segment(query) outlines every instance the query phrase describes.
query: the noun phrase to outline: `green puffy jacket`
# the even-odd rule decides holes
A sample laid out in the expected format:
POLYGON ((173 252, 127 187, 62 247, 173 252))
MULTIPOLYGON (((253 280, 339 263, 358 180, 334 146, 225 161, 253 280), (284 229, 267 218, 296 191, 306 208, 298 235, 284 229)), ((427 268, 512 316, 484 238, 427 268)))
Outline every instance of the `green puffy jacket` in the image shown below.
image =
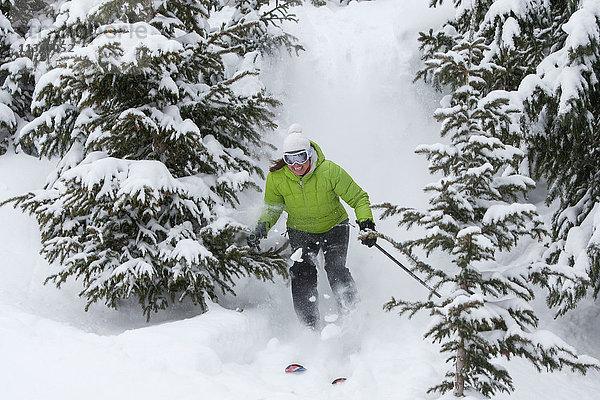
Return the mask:
POLYGON ((319 146, 311 141, 313 149, 317 152, 318 157, 315 168, 305 176, 299 177, 286 167, 269 173, 267 177, 264 200, 265 206, 261 216, 258 222, 266 222, 267 231, 275 224, 284 210, 288 213, 287 226, 293 229, 313 233, 321 233, 326 232, 349 217, 339 199, 340 197, 354 209, 358 221, 373 220, 368 196, 341 167, 325 158, 319 146))

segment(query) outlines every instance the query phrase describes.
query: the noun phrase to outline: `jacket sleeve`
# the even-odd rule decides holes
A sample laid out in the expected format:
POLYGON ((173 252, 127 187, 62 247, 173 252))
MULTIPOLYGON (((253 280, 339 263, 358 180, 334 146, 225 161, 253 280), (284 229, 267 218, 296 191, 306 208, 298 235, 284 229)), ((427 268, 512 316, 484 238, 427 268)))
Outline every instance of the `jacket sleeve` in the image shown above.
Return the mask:
POLYGON ((335 163, 331 163, 332 180, 334 192, 344 200, 348 205, 354 209, 358 221, 361 222, 369 219, 374 221, 370 206, 369 196, 365 191, 358 186, 346 171, 335 163))
POLYGON ((275 225, 285 207, 284 199, 282 195, 278 192, 271 173, 267 175, 265 190, 264 203, 262 212, 258 222, 266 222, 267 228, 267 232, 275 225))

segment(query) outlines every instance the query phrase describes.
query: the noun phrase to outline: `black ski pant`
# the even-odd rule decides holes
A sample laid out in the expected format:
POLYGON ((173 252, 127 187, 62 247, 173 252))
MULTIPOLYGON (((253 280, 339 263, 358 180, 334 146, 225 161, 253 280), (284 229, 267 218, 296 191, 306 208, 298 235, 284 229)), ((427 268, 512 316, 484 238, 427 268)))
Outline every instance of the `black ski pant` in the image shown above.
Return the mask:
POLYGON ((293 304, 300 321, 311 327, 317 327, 320 321, 317 285, 317 270, 316 261, 319 250, 323 250, 324 260, 324 267, 331 288, 341 313, 346 313, 353 308, 358 299, 355 283, 349 270, 345 265, 346 261, 349 237, 349 226, 347 220, 324 233, 317 234, 288 229, 290 242, 293 252, 302 247, 302 254, 301 261, 295 261, 290 270, 293 304))

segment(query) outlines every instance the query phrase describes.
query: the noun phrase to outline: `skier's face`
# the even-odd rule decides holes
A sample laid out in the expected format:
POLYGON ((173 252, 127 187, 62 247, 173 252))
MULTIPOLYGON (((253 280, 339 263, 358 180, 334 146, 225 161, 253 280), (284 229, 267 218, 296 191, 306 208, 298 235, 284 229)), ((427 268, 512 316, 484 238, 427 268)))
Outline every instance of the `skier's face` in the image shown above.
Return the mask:
POLYGON ((299 164, 287 165, 290 170, 295 174, 299 176, 301 176, 305 175, 308 171, 310 167, 310 159, 308 159, 305 163, 301 164, 299 164))

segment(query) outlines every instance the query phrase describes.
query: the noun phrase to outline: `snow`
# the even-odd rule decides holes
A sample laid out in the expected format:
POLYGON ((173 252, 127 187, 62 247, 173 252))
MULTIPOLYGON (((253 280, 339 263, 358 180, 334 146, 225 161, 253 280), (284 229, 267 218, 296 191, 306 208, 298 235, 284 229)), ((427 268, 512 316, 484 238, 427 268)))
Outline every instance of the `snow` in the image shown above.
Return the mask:
POLYGON ((0 103, 0 121, 10 126, 12 126, 16 125, 16 118, 13 111, 5 104, 4 103, 0 103))
POLYGON ((490 163, 486 163, 478 167, 476 167, 470 168, 465 171, 465 176, 479 177, 480 176, 493 173, 494 168, 493 167, 490 163))
POLYGON ((536 212, 536 207, 531 204, 524 204, 515 203, 511 204, 499 204, 490 206, 486 212, 483 218, 482 223, 490 225, 509 218, 512 215, 517 215, 523 213, 529 213, 536 212))
POLYGON ((10 74, 16 74, 20 71, 29 69, 33 67, 33 62, 28 58, 24 57, 20 57, 7 62, 0 67, 1 70, 6 72, 10 74))
POLYGON ((185 239, 178 241, 173 251, 173 255, 172 258, 177 259, 185 259, 188 265, 192 265, 194 263, 198 263, 200 259, 211 258, 214 256, 206 248, 196 241, 191 239, 185 239))
POLYGON ((342 328, 338 325, 331 323, 329 324, 328 324, 322 329, 321 334, 321 339, 324 340, 329 340, 338 337, 342 334, 342 328))
POLYGON ((298 248, 290 257, 290 261, 291 260, 295 262, 302 262, 303 260, 302 258, 303 250, 302 248, 298 248))
POLYGON ((105 3, 105 0, 74 0, 65 2, 61 7, 59 11, 64 12, 68 10, 69 16, 66 22, 69 25, 74 24, 79 21, 85 22, 88 18, 89 13, 94 11, 98 7, 104 3, 105 3))
POLYGON ((517 37, 521 32, 520 28, 516 19, 512 17, 506 18, 506 20, 502 29, 502 44, 509 48, 514 48, 514 37, 517 37))
POLYGON ((84 159, 81 164, 63 173, 64 180, 78 180, 82 185, 90 190, 96 185, 103 182, 103 188, 97 196, 108 194, 114 197, 118 194, 114 189, 118 189, 119 193, 126 193, 133 197, 136 192, 143 202, 144 190, 148 188, 158 189, 166 191, 185 191, 186 187, 174 179, 166 167, 161 162, 149 160, 133 161, 106 157, 104 153, 94 152, 84 159), (115 179, 119 181, 119 185, 112 184, 115 179))
MULTIPOLYGON (((422 337, 430 321, 427 315, 416 315, 412 320, 382 311, 382 305, 393 296, 409 300, 425 300, 427 291, 377 251, 360 245, 352 228, 348 260, 363 300, 354 314, 338 318, 321 269, 319 273, 320 305, 328 323, 320 333, 301 328, 293 310, 287 282, 264 283, 251 280, 239 281, 236 296, 221 296, 219 305, 209 303, 210 312, 200 315, 187 303, 154 315, 148 324, 135 303, 124 303, 118 312, 94 304, 86 314, 78 283, 67 282, 61 290, 41 284, 54 269, 39 256, 40 240, 35 220, 7 206, 0 209, 0 352, 3 361, 0 370, 3 397, 14 400, 45 399, 234 399, 303 400, 370 399, 420 400, 437 398, 425 391, 438 382, 446 370, 442 354, 422 337), (283 373, 285 365, 299 361, 309 369, 304 375, 290 376, 283 373), (350 380, 340 385, 331 385, 332 379, 346 375, 350 380)), ((296 10, 301 22, 288 28, 302 40, 307 50, 296 57, 264 64, 261 77, 269 89, 281 96, 285 106, 279 114, 281 128, 269 139, 279 146, 290 123, 300 121, 306 134, 323 148, 326 157, 340 164, 368 192, 373 203, 388 201, 404 206, 421 208, 428 199, 421 189, 433 179, 428 175, 426 158, 413 153, 420 143, 438 143, 439 126, 432 117, 441 96, 424 84, 411 82, 420 62, 415 39, 419 31, 443 20, 449 9, 429 10, 426 2, 379 1, 353 2, 347 7, 302 7, 296 10)), ((515 381, 516 393, 494 397, 501 400, 596 398, 600 388, 600 374, 593 372, 586 378, 570 372, 538 373, 525 361, 498 362, 509 370, 515 381)), ((0 158, 0 200, 43 187, 54 162, 9 153, 0 158)), ((599 358, 596 306, 591 306, 578 319, 553 320, 541 301, 533 306, 542 314, 542 322, 581 351, 599 358)), ((121 169, 130 175, 122 190, 137 191, 148 181, 153 185, 178 185, 157 162, 123 163, 121 169)), ((77 172, 91 185, 119 162, 95 153, 77 172)), ((182 240, 174 251, 186 260, 208 256, 197 243, 182 240)), ((410 233, 400 231, 391 220, 377 222, 379 231, 405 240, 410 233)), ((70 15, 84 17, 98 0, 65 2, 65 7, 79 7, 70 15)), ((225 151, 213 137, 204 139, 209 152, 220 156, 225 151)), ((487 217, 491 219, 504 217, 511 209, 494 208, 487 217)), ((267 243, 283 240, 279 234, 271 232, 267 243)), ((598 240, 598 231, 587 232, 584 238, 598 240)), ((244 182, 247 176, 229 176, 231 182, 244 182)), ((463 229, 461 235, 476 234, 477 227, 463 229)), ((556 343, 558 339, 548 334, 544 343, 556 343)), ((144 264, 130 265, 145 274, 144 264)), ((439 143, 444 150, 450 157, 454 150, 439 143)), ((600 226, 600 212, 596 212, 594 226, 600 226)), ((59 76, 49 75, 42 78, 50 83, 59 76)), ((167 123, 185 124, 174 116, 167 123)), ((573 252, 581 238, 573 238, 573 252)), ((253 201, 259 202, 262 194, 256 193, 253 201)))
POLYGON ((154 27, 144 22, 137 22, 132 24, 116 23, 99 29, 103 34, 98 36, 87 46, 75 49, 73 53, 79 56, 85 56, 96 63, 100 62, 100 57, 103 56, 102 61, 107 61, 112 63, 115 68, 124 65, 128 67, 132 66, 137 67, 135 63, 139 58, 139 52, 143 50, 147 51, 149 57, 158 57, 183 50, 182 44, 175 40, 169 39, 164 36, 154 27), (122 50, 122 54, 117 57, 106 58, 101 49, 114 43, 119 44, 122 50))
POLYGON ((457 234, 457 239, 460 239, 469 236, 476 235, 480 235, 481 233, 481 228, 476 226, 472 226, 461 229, 457 234))
POLYGON ((522 15, 531 7, 536 7, 533 5, 529 4, 530 2, 522 0, 496 0, 489 8, 485 18, 488 21, 492 21, 496 18, 513 13, 517 15, 522 15))
POLYGON ((600 205, 596 204, 584 221, 579 226, 571 228, 568 233, 567 238, 564 244, 564 258, 570 258, 574 260, 573 269, 580 273, 586 273, 588 264, 590 265, 589 255, 587 249, 592 246, 598 246, 600 243, 600 205))
POLYGON ((578 10, 572 14, 568 22, 563 25, 563 29, 567 34, 565 46, 559 50, 547 56, 538 67, 537 76, 533 75, 526 77, 519 87, 519 92, 522 92, 522 96, 528 96, 537 88, 549 93, 560 93, 559 115, 568 113, 571 108, 570 102, 579 96, 582 85, 586 84, 584 77, 591 67, 591 62, 595 57, 585 57, 581 63, 578 57, 571 61, 571 54, 577 51, 579 47, 583 47, 592 45, 600 40, 600 31, 595 20, 600 17, 600 7, 597 1, 582 1, 578 10))
POLYGON ((445 145, 440 143, 429 145, 421 144, 415 148, 415 152, 421 152, 438 153, 447 155, 452 156, 456 155, 458 150, 454 147, 449 145, 445 145))
POLYGON ((113 276, 118 276, 124 274, 130 274, 136 277, 146 275, 150 277, 154 275, 154 270, 151 265, 140 258, 131 259, 123 263, 113 270, 111 274, 113 276))

